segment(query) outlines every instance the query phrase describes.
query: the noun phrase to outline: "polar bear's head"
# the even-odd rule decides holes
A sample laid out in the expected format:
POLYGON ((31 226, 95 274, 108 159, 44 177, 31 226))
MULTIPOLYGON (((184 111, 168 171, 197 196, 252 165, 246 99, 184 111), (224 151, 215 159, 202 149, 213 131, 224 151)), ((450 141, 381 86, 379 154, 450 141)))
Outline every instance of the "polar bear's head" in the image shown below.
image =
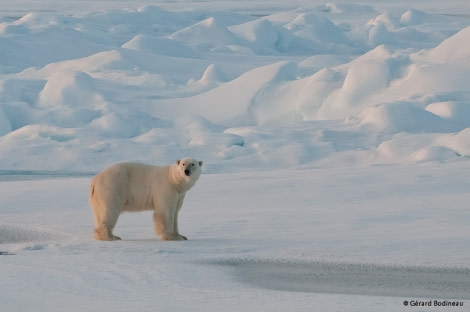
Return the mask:
POLYGON ((201 168, 203 163, 202 161, 198 161, 194 159, 188 158, 183 158, 185 159, 177 160, 176 163, 177 171, 179 176, 186 182, 188 187, 192 187, 198 179, 201 173, 201 168))

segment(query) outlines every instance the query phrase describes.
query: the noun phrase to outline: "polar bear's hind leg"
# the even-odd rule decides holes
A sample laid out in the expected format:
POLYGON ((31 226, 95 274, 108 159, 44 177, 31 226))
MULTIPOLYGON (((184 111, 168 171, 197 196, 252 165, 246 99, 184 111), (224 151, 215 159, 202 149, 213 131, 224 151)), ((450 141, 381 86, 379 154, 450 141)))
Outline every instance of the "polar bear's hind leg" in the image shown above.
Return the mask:
POLYGON ((108 209, 102 209, 100 214, 94 206, 93 210, 95 217, 95 221, 94 238, 98 240, 104 240, 108 241, 121 240, 121 237, 115 236, 112 232, 117 222, 120 213, 115 213, 115 211, 108 209))

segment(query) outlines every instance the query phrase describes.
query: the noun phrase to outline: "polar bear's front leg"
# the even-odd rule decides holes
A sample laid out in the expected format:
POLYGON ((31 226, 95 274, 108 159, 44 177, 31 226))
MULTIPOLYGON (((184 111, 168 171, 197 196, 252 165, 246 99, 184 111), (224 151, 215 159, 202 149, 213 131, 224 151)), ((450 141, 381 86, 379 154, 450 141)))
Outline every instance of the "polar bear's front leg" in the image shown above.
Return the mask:
POLYGON ((184 198, 184 194, 178 201, 177 203, 175 215, 174 222, 174 229, 175 233, 179 236, 181 240, 187 240, 187 237, 179 233, 178 222, 178 215, 183 203, 184 198))
POLYGON ((172 211, 155 211, 153 215, 154 226, 156 234, 161 236, 163 240, 183 240, 185 239, 174 230, 174 218, 175 210, 172 211))
POLYGON ((160 198, 160 200, 156 199, 154 201, 156 204, 154 208, 153 220, 156 234, 161 236, 163 240, 184 240, 184 237, 178 234, 177 230, 175 227, 177 215, 177 199, 160 198))
POLYGON ((177 240, 187 240, 187 237, 183 235, 180 234, 178 228, 178 214, 179 210, 176 210, 175 214, 174 223, 174 230, 175 234, 180 238, 177 240))

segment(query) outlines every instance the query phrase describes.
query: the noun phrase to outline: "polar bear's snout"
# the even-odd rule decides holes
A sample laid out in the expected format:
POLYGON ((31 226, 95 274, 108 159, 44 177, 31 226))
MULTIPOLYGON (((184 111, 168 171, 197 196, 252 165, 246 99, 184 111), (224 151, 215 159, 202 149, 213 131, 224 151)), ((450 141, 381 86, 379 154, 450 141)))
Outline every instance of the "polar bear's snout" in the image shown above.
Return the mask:
POLYGON ((191 174, 191 170, 188 168, 184 170, 185 175, 189 177, 191 174))

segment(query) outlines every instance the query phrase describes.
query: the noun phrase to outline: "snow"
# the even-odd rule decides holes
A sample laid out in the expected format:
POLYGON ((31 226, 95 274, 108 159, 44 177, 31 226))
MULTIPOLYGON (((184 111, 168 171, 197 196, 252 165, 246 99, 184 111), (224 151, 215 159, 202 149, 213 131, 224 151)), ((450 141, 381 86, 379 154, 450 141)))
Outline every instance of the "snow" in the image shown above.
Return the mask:
POLYGON ((395 311, 403 309, 403 300, 464 300, 464 312, 470 306, 468 217, 468 168, 470 153, 470 49, 470 8, 466 0, 438 1, 339 1, 332 3, 301 1, 134 1, 108 0, 92 1, 13 1, 5 0, 0 6, 0 264, 2 279, 0 301, 6 310, 75 311, 98 309, 121 311, 166 309, 243 310, 264 310, 395 311), (125 240, 112 243, 92 241, 92 216, 86 199, 91 176, 111 163, 128 160, 165 165, 187 155, 204 161, 204 172, 196 187, 189 192, 181 216, 181 227, 189 242, 162 242, 153 234, 150 214, 122 214, 115 232, 125 240))

